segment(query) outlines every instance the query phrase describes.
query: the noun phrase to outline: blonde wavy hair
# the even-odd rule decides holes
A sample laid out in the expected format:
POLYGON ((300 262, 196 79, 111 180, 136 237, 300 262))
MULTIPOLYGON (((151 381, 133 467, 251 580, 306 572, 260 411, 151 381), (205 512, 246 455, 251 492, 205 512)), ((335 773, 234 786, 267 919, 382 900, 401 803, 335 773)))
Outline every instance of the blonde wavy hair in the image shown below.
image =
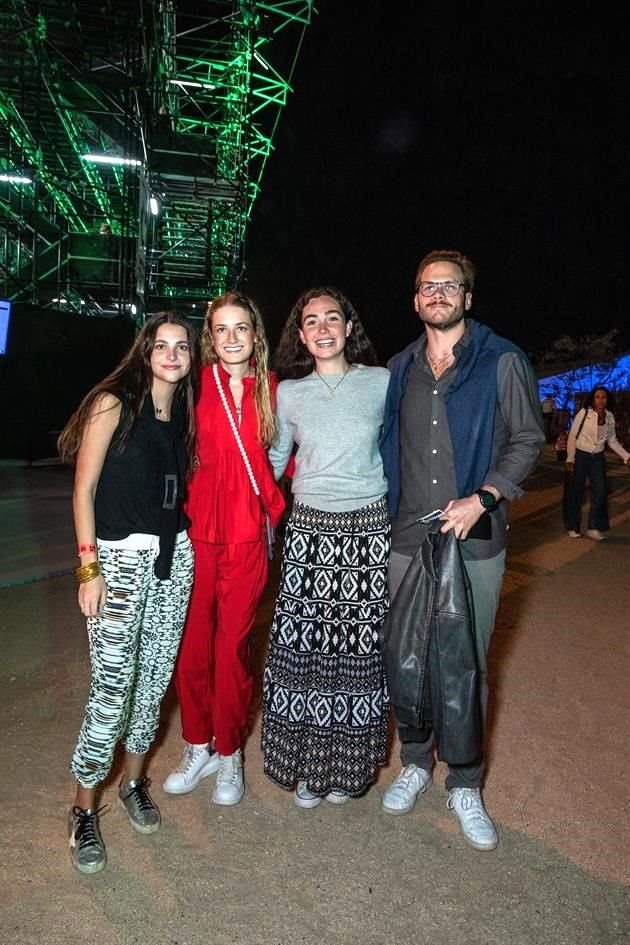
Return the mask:
POLYGON ((262 316, 256 304, 246 295, 233 291, 229 291, 209 302, 200 339, 202 363, 207 366, 219 362, 212 338, 212 320, 215 313, 221 308, 229 305, 240 307, 249 314, 255 337, 253 357, 255 375, 254 398, 258 422, 258 437, 264 447, 269 448, 276 435, 276 423, 272 403, 269 379, 269 348, 262 316))

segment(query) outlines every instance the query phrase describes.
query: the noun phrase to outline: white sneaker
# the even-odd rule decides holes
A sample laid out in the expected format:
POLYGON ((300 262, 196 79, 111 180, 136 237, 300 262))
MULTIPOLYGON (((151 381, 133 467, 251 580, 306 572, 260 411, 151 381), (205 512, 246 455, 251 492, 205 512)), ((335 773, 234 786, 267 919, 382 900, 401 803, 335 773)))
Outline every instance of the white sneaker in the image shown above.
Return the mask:
POLYGON ((571 538, 577 539, 582 537, 581 533, 575 530, 568 530, 567 535, 571 538))
POLYGON ((182 759, 179 764, 168 776, 162 786, 163 791, 168 794, 180 795, 190 792, 196 788, 202 779, 217 771, 219 767, 219 755, 207 745, 194 745, 186 743, 182 759))
POLYGON ((586 533, 589 538, 596 541, 602 541, 606 540, 606 536, 602 534, 601 530, 595 529, 588 529, 586 533))
POLYGON ((347 793, 334 790, 325 795, 325 800, 333 804, 340 805, 345 804, 349 800, 349 796, 347 793))
POLYGON ((294 796, 294 803, 299 807, 303 809, 311 809, 317 807, 322 802, 322 797, 314 794, 308 789, 306 781, 298 781, 294 796))
POLYGON ((416 802, 417 796, 425 792, 432 782, 432 776, 430 772, 415 765, 411 764, 404 767, 396 779, 383 794, 382 803, 383 810, 388 813, 397 815, 406 813, 412 810, 416 802))
POLYGON ((218 805, 231 806, 239 803, 245 792, 243 774, 243 767, 241 750, 237 749, 232 755, 219 755, 219 762, 218 773, 214 790, 212 796, 212 802, 218 805))
POLYGON ((481 797, 479 788, 460 788, 450 789, 447 808, 455 812, 459 820, 464 837, 471 846, 480 851, 492 851, 498 846, 498 837, 493 823, 485 809, 481 797))

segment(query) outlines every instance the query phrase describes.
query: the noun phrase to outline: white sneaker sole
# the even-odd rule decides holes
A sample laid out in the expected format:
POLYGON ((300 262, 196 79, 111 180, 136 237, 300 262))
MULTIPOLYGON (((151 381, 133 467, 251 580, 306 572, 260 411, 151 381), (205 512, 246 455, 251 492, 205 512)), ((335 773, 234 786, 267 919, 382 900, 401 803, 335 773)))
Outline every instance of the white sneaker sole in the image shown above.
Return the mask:
POLYGON ((79 872, 83 874, 94 874, 104 870, 107 862, 106 856, 104 859, 95 863, 83 864, 75 861, 71 858, 72 866, 79 872))
POLYGON ((218 797, 213 793, 211 802, 219 806, 234 806, 239 803, 242 799, 244 795, 245 791, 244 785, 237 797, 230 799, 222 799, 218 797))
POLYGON ((175 795, 182 795, 192 792, 199 784, 202 780, 217 772, 219 767, 219 754, 215 752, 206 764, 189 784, 182 787, 169 787, 167 784, 168 778, 162 785, 162 789, 166 794, 175 795))
POLYGON ((462 835, 467 843, 476 850, 482 852, 492 852, 498 847, 498 839, 489 843, 481 843, 472 839, 462 831, 462 835))
POLYGON ((328 802, 335 805, 343 805, 350 799, 349 795, 345 794, 337 794, 330 792, 329 794, 325 795, 324 799, 328 802))
POLYGON ((415 806, 418 797, 425 793, 432 784, 432 776, 428 780, 413 797, 411 801, 408 805, 401 808, 397 808, 391 807, 386 804, 385 795, 383 796, 382 803, 382 809, 385 813, 396 816, 406 814, 412 811, 415 806))
POLYGON ((415 806, 417 799, 418 795, 415 795, 412 802, 408 806, 401 808, 395 808, 387 806, 384 801, 382 804, 382 809, 385 813, 396 816, 406 814, 412 811, 415 806))
POLYGON ((297 793, 294 793, 293 799, 296 806, 301 809, 313 809, 317 807, 321 804, 322 799, 321 797, 305 798, 300 797, 297 793))

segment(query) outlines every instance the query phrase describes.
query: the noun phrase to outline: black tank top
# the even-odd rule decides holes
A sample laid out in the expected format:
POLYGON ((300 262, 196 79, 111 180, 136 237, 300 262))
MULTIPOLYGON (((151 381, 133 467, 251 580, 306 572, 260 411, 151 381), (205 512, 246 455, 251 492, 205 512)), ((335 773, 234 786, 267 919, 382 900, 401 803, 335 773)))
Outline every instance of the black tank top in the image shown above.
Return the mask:
POLYGON ((120 436, 125 422, 126 402, 122 396, 121 417, 106 456, 95 495, 95 517, 97 538, 114 541, 123 539, 134 532, 160 536, 160 554, 156 563, 155 572, 158 577, 168 577, 176 533, 189 527, 190 521, 183 510, 185 479, 186 455, 182 406, 174 401, 171 420, 167 422, 156 419, 151 396, 147 394, 137 421, 134 426, 124 449, 120 450, 120 436))

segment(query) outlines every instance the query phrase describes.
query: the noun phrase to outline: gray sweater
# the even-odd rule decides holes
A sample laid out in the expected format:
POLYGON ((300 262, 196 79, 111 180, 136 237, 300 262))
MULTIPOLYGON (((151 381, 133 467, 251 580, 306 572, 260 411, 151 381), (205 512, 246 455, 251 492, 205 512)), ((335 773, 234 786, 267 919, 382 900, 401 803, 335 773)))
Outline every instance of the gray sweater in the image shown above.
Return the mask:
POLYGON ((334 512, 352 511, 379 499, 387 493, 387 485, 378 446, 383 419, 385 399, 390 373, 384 368, 354 365, 342 381, 342 375, 326 376, 325 380, 313 373, 301 379, 281 381, 277 393, 277 411, 278 433, 269 455, 277 479, 284 473, 295 443, 298 447, 291 491, 296 499, 319 510, 334 512), (326 386, 333 388, 341 381, 333 394, 326 386))

